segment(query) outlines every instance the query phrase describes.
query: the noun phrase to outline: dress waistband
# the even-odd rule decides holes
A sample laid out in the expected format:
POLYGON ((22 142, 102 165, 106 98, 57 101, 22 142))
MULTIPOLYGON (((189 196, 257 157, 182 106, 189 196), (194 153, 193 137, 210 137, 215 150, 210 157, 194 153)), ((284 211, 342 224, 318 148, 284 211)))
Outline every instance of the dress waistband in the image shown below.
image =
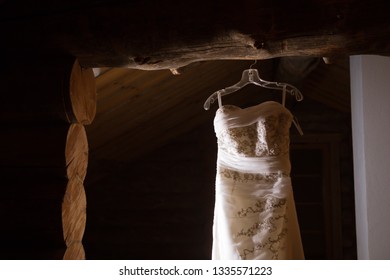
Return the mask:
POLYGON ((229 154, 223 150, 218 149, 218 162, 217 160, 219 166, 243 172, 254 173, 273 173, 282 172, 290 175, 291 166, 288 154, 280 156, 251 157, 245 157, 234 155, 229 154))

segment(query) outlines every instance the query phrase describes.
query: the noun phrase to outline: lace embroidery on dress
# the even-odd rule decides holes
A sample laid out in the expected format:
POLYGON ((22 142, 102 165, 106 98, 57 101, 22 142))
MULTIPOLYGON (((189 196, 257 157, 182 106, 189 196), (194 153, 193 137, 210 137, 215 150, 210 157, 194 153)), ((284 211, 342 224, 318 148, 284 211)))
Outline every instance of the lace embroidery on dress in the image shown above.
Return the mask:
POLYGON ((261 213, 265 212, 263 211, 274 212, 278 209, 283 211, 286 204, 286 199, 281 199, 274 197, 270 196, 266 197, 267 198, 257 200, 257 201, 254 206, 250 206, 244 209, 245 208, 243 208, 237 212, 237 216, 240 217, 245 217, 250 214, 261 213))
POLYGON ((265 219, 261 222, 253 224, 252 226, 246 229, 241 229, 241 231, 237 233, 236 237, 251 237, 257 234, 258 232, 263 231, 273 232, 277 230, 277 226, 276 225, 281 219, 285 222, 287 222, 287 220, 286 215, 277 215, 279 216, 269 217, 265 219))
MULTIPOLYGON (((227 128, 221 131, 218 137, 218 147, 230 154, 251 157, 274 156, 283 155, 288 153, 289 145, 289 129, 291 122, 291 117, 285 112, 281 112, 276 116, 267 116, 263 119, 250 125, 242 127, 231 128, 227 128)), ((230 109, 231 107, 226 106, 222 112, 230 109)))
POLYGON ((258 243, 253 246, 252 248, 244 249, 240 255, 241 259, 244 260, 248 259, 248 256, 255 253, 257 251, 269 250, 272 254, 272 258, 271 259, 275 260, 279 259, 279 253, 285 246, 285 242, 284 242, 287 235, 287 228, 283 228, 283 229, 280 233, 273 237, 269 237, 267 241, 258 243))
POLYGON ((285 247, 285 238, 288 232, 288 219, 286 214, 287 208, 287 199, 280 199, 272 196, 268 196, 263 199, 258 199, 255 205, 241 210, 237 212, 238 217, 243 218, 254 214, 259 215, 259 220, 248 227, 242 229, 235 234, 235 239, 239 244, 240 238, 249 238, 254 241, 252 247, 248 248, 240 248, 240 257, 245 260, 249 255, 258 250, 267 250, 271 253, 272 259, 278 259, 278 252, 285 247))
POLYGON ((282 176, 288 176, 288 174, 284 173, 270 173, 266 174, 254 173, 244 173, 229 169, 220 167, 218 171, 218 173, 222 176, 227 179, 233 180, 234 182, 245 183, 274 183, 282 176))

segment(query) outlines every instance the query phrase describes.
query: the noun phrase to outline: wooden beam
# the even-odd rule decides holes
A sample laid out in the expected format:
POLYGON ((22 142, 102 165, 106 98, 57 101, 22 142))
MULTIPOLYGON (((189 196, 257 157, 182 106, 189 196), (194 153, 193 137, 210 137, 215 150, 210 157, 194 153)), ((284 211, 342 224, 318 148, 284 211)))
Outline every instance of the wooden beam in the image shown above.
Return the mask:
POLYGON ((59 0, 48 3, 24 0, 28 4, 24 5, 7 0, 0 9, 0 30, 5 47, 16 52, 21 52, 27 49, 61 50, 76 56, 83 66, 94 67, 126 67, 149 70, 178 68, 196 61, 228 59, 263 59, 286 56, 326 56, 376 53, 390 53, 390 19, 387 13, 389 6, 387 1, 372 0, 274 1, 269 0, 215 1, 204 0, 190 1, 167 0, 163 2, 155 0, 145 1, 98 1, 94 0, 70 1, 59 0))

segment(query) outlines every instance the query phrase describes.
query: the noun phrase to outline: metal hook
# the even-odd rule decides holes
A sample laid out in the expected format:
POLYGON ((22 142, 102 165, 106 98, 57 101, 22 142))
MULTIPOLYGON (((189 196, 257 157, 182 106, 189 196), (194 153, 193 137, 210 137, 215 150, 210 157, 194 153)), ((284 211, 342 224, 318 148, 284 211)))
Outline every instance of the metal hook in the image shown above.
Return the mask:
POLYGON ((257 60, 255 60, 254 63, 251 64, 249 69, 253 69, 252 68, 257 62, 257 60))

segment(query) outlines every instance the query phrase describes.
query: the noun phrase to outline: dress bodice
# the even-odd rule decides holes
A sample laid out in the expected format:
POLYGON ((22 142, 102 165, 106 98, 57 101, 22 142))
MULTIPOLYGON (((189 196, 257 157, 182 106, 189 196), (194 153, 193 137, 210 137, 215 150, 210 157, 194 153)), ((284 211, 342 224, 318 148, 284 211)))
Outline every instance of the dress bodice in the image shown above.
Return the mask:
POLYGON ((282 156, 288 154, 289 150, 289 129, 291 125, 293 117, 289 110, 279 103, 272 101, 268 101, 258 105, 242 109, 236 106, 230 105, 225 105, 219 108, 214 119, 214 125, 219 149, 231 155, 245 157, 255 157, 282 156))

